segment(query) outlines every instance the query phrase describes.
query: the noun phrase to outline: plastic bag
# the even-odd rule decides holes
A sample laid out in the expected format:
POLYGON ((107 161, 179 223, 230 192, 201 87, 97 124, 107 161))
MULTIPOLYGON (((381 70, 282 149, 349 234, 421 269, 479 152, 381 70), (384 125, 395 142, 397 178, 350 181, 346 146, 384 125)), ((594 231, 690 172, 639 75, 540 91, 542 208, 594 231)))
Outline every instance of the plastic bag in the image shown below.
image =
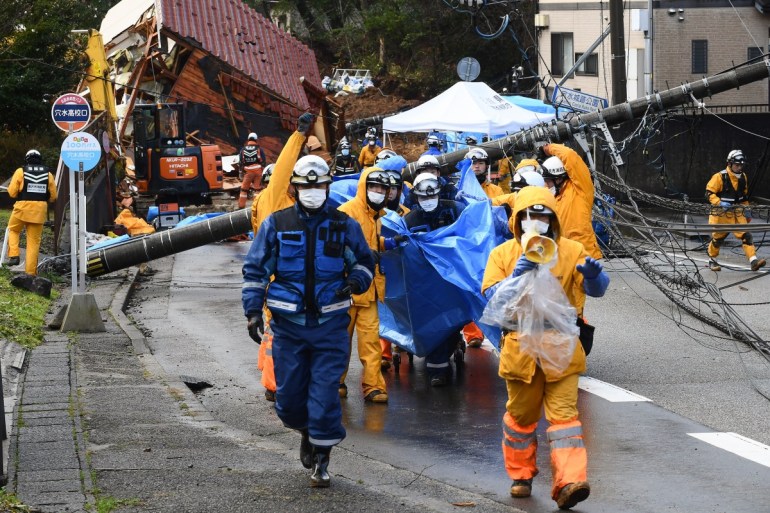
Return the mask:
POLYGON ((578 340, 577 311, 570 303, 560 283, 550 271, 556 258, 547 264, 541 264, 534 270, 517 277, 504 279, 488 303, 480 320, 484 323, 500 327, 504 330, 517 332, 520 350, 534 358, 539 366, 548 374, 563 372, 570 364, 578 340))

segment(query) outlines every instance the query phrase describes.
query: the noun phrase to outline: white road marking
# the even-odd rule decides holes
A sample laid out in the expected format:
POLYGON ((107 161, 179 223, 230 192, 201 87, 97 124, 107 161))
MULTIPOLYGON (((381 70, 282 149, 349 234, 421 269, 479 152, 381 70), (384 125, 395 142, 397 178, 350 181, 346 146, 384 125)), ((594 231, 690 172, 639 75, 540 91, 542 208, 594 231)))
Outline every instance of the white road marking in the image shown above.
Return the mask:
POLYGON ((745 437, 733 432, 710 432, 708 433, 688 433, 688 435, 714 446, 732 453, 764 466, 770 467, 770 447, 751 439, 745 437))
POLYGON ((651 400, 645 397, 608 383, 601 381, 597 379, 585 376, 580 376, 579 381, 579 388, 585 391, 603 398, 611 402, 650 402, 651 400))

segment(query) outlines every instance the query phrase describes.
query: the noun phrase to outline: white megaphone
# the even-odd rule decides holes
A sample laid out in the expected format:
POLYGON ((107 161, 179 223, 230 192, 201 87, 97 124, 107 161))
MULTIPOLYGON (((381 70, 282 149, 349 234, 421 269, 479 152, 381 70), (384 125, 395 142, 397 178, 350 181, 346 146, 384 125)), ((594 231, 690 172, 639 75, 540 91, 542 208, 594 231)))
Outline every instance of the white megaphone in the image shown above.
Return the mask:
POLYGON ((538 264, 544 264, 549 262, 556 256, 557 247, 554 240, 546 236, 531 231, 524 234, 521 239, 521 244, 525 255, 527 259, 538 264))

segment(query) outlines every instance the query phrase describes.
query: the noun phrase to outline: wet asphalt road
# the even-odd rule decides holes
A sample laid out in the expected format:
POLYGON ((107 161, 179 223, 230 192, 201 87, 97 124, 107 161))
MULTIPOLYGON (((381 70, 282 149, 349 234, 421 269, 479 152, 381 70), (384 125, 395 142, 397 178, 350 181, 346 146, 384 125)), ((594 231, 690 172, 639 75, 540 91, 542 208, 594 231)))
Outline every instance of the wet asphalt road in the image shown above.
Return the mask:
MULTIPOLYGON (((607 262, 613 282, 606 298, 588 301, 587 316, 599 328, 594 352, 589 358, 589 375, 651 398, 651 402, 611 402, 581 389, 579 403, 588 448, 591 497, 575 511, 611 512, 688 511, 709 512, 767 512, 764 490, 770 480, 770 468, 692 438, 688 433, 731 431, 770 445, 770 403, 753 390, 747 377, 749 372, 761 386, 768 382, 767 365, 750 352, 741 354, 731 342, 714 337, 714 332, 696 321, 677 318, 664 296, 634 273, 623 260, 607 262), (676 325, 695 326, 701 333, 685 335, 676 325)), ((500 442, 506 392, 503 381, 497 376, 497 357, 487 344, 480 349, 468 349, 464 368, 447 388, 434 389, 427 385, 422 359, 416 358, 412 367, 404 357, 399 373, 386 372, 390 401, 387 406, 366 404, 353 385, 360 379, 360 364, 354 356, 349 377, 350 397, 344 401, 344 421, 349 433, 341 447, 400 468, 405 468, 530 512, 555 511, 550 495, 550 472, 543 424, 538 431, 540 476, 536 477, 531 499, 515 500, 508 496, 509 481, 503 467, 500 442)), ((210 381, 214 386, 199 395, 203 404, 220 420, 236 428, 249 430, 251 415, 275 415, 270 404, 264 401, 255 366, 257 347, 247 337, 240 304, 240 266, 250 243, 209 245, 150 264, 155 271, 137 290, 130 314, 144 329, 156 358, 169 374, 190 375, 210 381)), ((763 295, 764 279, 725 290, 745 302, 763 295)), ((745 309, 746 319, 758 329, 768 310, 745 309)), ((722 274, 722 284, 747 276, 722 274)), ((274 430, 282 429, 276 417, 274 430)))

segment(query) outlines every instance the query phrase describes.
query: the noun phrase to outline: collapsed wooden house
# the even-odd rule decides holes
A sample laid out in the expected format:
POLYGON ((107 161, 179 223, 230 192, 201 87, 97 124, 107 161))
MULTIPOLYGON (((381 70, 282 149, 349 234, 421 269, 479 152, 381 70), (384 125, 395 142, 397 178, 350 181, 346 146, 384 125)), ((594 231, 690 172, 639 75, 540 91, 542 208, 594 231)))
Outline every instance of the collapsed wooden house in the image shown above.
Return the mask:
POLYGON ((115 87, 118 118, 118 136, 123 148, 130 148, 132 131, 131 112, 137 103, 185 103, 187 142, 218 144, 223 155, 236 154, 250 132, 256 132, 269 161, 274 161, 288 136, 295 129, 298 116, 308 110, 320 114, 315 133, 327 149, 332 142, 327 135, 337 131, 335 113, 329 113, 314 52, 261 14, 237 0, 123 0, 110 9, 100 28, 115 87))

